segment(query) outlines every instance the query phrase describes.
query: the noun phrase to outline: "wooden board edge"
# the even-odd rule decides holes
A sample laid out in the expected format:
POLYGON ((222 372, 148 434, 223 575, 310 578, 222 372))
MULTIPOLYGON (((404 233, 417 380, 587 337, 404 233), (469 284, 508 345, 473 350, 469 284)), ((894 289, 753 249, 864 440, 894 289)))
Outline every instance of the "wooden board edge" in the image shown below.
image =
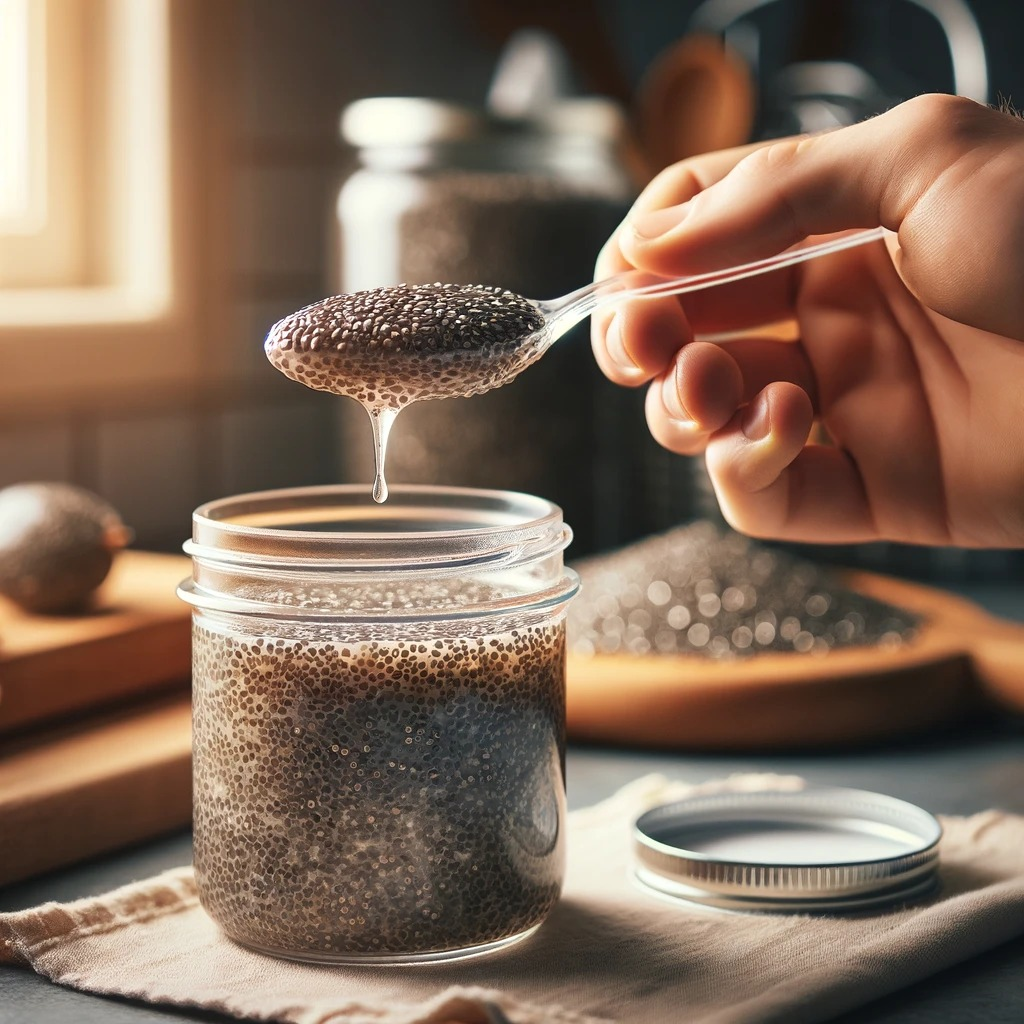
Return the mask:
MULTIPOLYGON (((567 721, 569 736, 574 740, 696 750, 790 749, 870 742, 935 728, 958 717, 974 715, 982 703, 982 683, 991 695, 997 689, 975 663, 995 661, 982 655, 999 637, 1016 651, 1024 651, 1024 625, 1000 620, 965 598, 921 584, 851 570, 837 575, 841 583, 862 593, 904 606, 925 618, 918 636, 908 644, 888 649, 851 647, 821 656, 768 652, 753 658, 719 662, 687 655, 632 656, 623 654, 588 656, 570 654, 567 663, 567 721)), ((1023 679, 1015 691, 1003 684, 1003 701, 1024 705, 1023 679)))
POLYGON ((0 885, 8 884, 183 827, 191 822, 191 740, 188 728, 189 700, 178 700, 113 722, 105 721, 47 745, 43 743, 0 760, 0 876, 0 885), (4 768, 17 758, 34 773, 31 783, 16 788, 11 784, 12 771, 4 780, 4 768), (118 759, 108 767, 89 762, 85 755, 108 744, 118 744, 118 759), (55 769, 51 778, 46 777, 46 763, 55 769))
POLYGON ((187 621, 167 622, 125 635, 100 638, 88 644, 54 651, 46 659, 47 673, 42 673, 39 658, 8 662, 0 668, 0 736, 78 712, 88 711, 158 690, 170 688, 191 676, 191 624, 187 621), (44 675, 59 680, 60 686, 50 685, 44 675))

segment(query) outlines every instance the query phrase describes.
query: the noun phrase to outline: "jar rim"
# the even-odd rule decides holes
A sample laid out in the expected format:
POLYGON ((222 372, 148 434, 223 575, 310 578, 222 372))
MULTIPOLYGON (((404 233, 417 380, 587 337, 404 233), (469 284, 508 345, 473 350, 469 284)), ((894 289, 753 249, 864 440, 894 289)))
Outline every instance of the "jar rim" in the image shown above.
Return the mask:
POLYGON ((331 485, 249 493, 205 503, 193 513, 193 537, 183 547, 192 556, 193 576, 178 588, 180 598, 200 609, 282 619, 289 618, 351 623, 398 623, 500 616, 507 613, 541 612, 563 606, 578 590, 578 576, 562 564, 562 552, 573 537, 557 504, 519 492, 422 485, 395 486, 386 505, 377 505, 365 485, 331 485), (491 578, 495 575, 518 581, 513 591, 460 605, 368 608, 343 602, 308 604, 291 596, 293 587, 345 588, 383 580, 385 593, 392 585, 464 577, 491 578), (343 528, 373 522, 377 530, 343 528))
POLYGON ((561 509, 551 501, 519 492, 427 485, 398 485, 392 488, 387 504, 377 505, 364 485, 340 484, 254 492, 219 499, 201 505, 193 514, 193 537, 183 548, 197 560, 282 568, 329 568, 342 571, 431 570, 491 565, 505 567, 531 562, 563 550, 571 541, 571 531, 563 524, 561 509), (376 524, 374 529, 353 528, 370 523, 376 524))

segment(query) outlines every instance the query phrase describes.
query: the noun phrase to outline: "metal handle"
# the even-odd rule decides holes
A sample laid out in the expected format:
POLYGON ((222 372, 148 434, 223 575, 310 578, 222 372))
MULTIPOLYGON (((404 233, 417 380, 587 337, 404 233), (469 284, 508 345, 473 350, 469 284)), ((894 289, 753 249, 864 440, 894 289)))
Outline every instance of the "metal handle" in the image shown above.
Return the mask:
MULTIPOLYGON (((953 92, 984 103, 989 102, 988 66, 984 42, 977 20, 965 0, 904 0, 929 14, 938 22, 945 35, 951 58, 953 74, 953 92)), ((777 1, 773 0, 706 0, 696 10, 691 19, 691 27, 715 34, 723 34, 732 24, 777 1)))

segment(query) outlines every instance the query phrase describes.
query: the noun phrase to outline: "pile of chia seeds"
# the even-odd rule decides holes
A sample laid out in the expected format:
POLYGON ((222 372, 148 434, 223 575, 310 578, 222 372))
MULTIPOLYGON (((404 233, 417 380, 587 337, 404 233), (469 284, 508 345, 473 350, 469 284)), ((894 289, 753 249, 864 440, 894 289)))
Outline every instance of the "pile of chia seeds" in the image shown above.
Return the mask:
POLYGON ((543 328, 545 321, 535 305, 516 293, 496 287, 434 283, 427 285, 402 285, 334 296, 301 309, 273 325, 264 347, 272 364, 291 378, 310 387, 355 398, 365 405, 399 407, 418 400, 475 395, 509 381, 532 359, 533 351, 523 351, 523 342, 543 328))
POLYGON ((575 566, 583 582, 581 594, 569 608, 569 647, 577 654, 689 654, 716 659, 744 658, 768 651, 823 655, 834 649, 857 646, 899 646, 913 638, 920 619, 910 612, 839 586, 826 570, 813 563, 702 521, 643 540, 611 554, 586 559, 575 566))

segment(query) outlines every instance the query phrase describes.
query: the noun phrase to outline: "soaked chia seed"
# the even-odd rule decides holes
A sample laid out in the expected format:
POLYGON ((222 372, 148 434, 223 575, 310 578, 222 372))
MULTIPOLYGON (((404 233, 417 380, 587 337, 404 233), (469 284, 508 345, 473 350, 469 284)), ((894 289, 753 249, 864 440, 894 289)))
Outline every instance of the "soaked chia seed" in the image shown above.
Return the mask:
POLYGON ((612 554, 585 559, 575 565, 584 586, 569 612, 568 627, 571 650, 581 654, 690 654, 718 659, 749 657, 767 651, 822 655, 837 648, 872 645, 896 646, 912 640, 919 618, 910 612, 838 586, 825 570, 813 563, 702 521, 636 543, 612 554))
POLYGON ((532 348, 521 343, 545 325, 536 306, 516 293, 496 287, 434 283, 429 285, 401 285, 330 297, 299 310, 273 325, 264 346, 271 363, 287 376, 314 389, 352 397, 366 407, 399 409, 412 402, 435 398, 466 397, 488 391, 513 379, 532 360, 532 348))
MULTIPOLYGON (((268 621, 264 631, 240 617, 197 613, 194 635, 195 866, 204 906, 231 937, 256 948, 300 958, 386 957, 465 949, 525 932, 541 921, 559 896, 564 860, 564 622, 475 619, 343 627, 268 621)), ((352 592, 344 604, 381 608, 381 594, 352 592)), ((297 603, 310 609, 330 604, 330 595, 319 592, 298 595, 297 603)), ((391 594, 391 607, 417 606, 424 595, 391 594)), ((453 609, 466 602, 453 590, 453 609)))

